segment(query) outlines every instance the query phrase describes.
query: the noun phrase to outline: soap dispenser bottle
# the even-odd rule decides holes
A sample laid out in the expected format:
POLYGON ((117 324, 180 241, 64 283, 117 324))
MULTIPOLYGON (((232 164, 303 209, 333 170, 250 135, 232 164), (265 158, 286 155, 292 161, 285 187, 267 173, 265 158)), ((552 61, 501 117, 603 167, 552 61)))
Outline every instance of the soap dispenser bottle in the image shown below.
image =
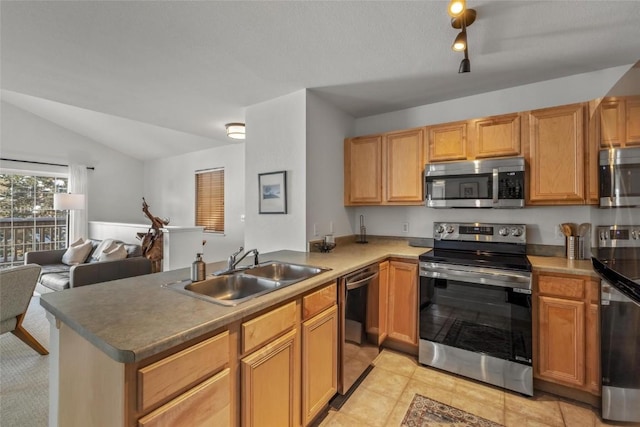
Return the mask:
POLYGON ((195 282, 204 280, 206 273, 206 265, 202 258, 202 253, 197 253, 196 260, 192 263, 191 272, 191 282, 195 282))

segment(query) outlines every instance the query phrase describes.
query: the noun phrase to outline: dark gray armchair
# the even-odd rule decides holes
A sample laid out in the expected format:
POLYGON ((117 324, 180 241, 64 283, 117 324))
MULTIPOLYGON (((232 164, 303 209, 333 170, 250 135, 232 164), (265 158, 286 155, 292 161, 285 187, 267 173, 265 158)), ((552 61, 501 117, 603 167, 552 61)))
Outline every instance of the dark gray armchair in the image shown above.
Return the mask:
POLYGON ((17 337, 41 355, 47 355, 48 351, 30 334, 23 328, 22 323, 38 280, 41 269, 39 265, 31 264, 5 269, 0 270, 0 333, 12 332, 17 337))

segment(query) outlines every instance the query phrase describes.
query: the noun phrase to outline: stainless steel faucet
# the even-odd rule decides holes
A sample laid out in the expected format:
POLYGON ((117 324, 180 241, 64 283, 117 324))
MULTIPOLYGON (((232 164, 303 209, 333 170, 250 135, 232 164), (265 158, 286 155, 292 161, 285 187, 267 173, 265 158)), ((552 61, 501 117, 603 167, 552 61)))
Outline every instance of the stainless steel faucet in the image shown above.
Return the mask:
POLYGON ((213 274, 220 275, 232 273, 236 269, 238 264, 251 253, 255 254, 254 255, 254 266, 259 264, 259 253, 257 249, 252 249, 247 251, 238 259, 236 259, 238 255, 244 251, 244 247, 240 247, 239 250, 230 255, 227 261, 227 268, 223 270, 218 271, 213 274))

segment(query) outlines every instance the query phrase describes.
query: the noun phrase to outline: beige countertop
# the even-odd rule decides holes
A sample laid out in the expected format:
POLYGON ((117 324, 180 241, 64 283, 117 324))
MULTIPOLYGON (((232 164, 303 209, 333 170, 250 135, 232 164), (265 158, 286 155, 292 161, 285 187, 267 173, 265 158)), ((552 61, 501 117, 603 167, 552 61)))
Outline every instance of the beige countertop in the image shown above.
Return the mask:
MULTIPOLYGON (((161 285, 188 279, 190 273, 188 268, 124 279, 41 295, 41 305, 54 316, 99 348, 115 361, 126 363, 137 362, 192 339, 221 328, 234 321, 238 320, 281 302, 295 297, 357 269, 390 257, 415 259, 429 248, 409 246, 405 240, 395 239, 371 239, 369 244, 342 244, 329 253, 281 251, 259 255, 261 262, 275 260, 331 268, 327 272, 232 307, 223 306, 186 295, 166 288, 161 285)), ((528 256, 534 269, 544 271, 595 276, 589 259, 571 261, 565 258, 553 257, 528 256)), ((212 272, 224 268, 224 263, 209 263, 206 272, 212 272)))
POLYGON ((552 272, 568 274, 585 275, 595 277, 599 277, 593 268, 591 260, 570 260, 564 257, 548 257, 528 255, 528 258, 532 265, 533 269, 540 271, 552 272))
MULTIPOLYGON (((260 255, 260 262, 275 260, 330 268, 331 270, 287 287, 253 299, 233 307, 228 307, 205 301, 162 287, 162 285, 189 278, 189 268, 135 277, 45 294, 41 295, 41 305, 60 321, 64 323, 116 361, 127 363, 140 361, 189 340, 223 327, 228 324, 285 300, 290 299, 366 265, 392 257, 415 259, 428 248, 410 247, 405 240, 379 239, 363 245, 353 244, 338 246, 330 253, 312 253, 289 251, 281 251, 260 255)), ((207 264, 207 271, 212 272, 224 268, 224 263, 207 264)))

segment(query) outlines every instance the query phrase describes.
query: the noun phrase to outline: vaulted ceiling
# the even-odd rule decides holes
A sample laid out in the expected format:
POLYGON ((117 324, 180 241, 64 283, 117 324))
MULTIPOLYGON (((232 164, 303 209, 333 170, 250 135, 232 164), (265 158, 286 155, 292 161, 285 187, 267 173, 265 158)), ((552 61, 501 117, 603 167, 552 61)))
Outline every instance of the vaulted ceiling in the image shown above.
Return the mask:
POLYGON ((640 1, 467 1, 467 5, 477 11, 477 20, 468 30, 471 73, 457 74, 462 55, 450 50, 457 31, 451 27, 445 1, 2 1, 0 5, 0 80, 3 100, 139 159, 168 156, 231 143, 224 133, 224 123, 244 120, 245 107, 308 87, 355 118, 636 62, 640 57, 640 1))

